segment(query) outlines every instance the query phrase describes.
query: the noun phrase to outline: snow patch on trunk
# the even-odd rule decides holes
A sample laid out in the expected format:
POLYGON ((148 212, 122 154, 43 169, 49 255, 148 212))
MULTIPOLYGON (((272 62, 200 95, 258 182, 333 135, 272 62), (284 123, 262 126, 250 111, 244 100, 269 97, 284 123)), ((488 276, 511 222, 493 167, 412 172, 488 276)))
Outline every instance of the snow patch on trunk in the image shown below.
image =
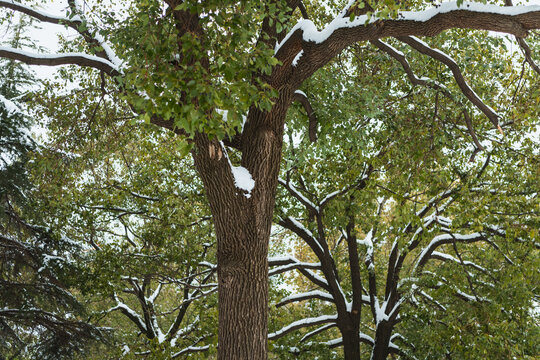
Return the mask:
POLYGON ((255 182, 252 177, 249 171, 245 168, 241 166, 232 166, 231 164, 231 168, 234 178, 236 187, 247 192, 245 195, 247 198, 251 198, 251 192, 255 185, 255 182))

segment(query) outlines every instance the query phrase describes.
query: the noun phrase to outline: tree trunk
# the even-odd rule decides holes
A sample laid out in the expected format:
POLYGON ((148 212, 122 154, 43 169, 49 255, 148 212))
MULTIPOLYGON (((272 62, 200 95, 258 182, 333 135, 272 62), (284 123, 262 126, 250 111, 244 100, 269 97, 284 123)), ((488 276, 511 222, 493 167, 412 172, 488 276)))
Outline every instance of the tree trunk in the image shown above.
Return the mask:
POLYGON ((267 360, 268 274, 268 248, 281 156, 284 121, 289 101, 281 97, 271 112, 264 113, 256 109, 251 109, 243 132, 242 151, 242 166, 248 170, 255 181, 255 186, 250 195, 236 187, 229 162, 225 150, 217 140, 209 140, 203 133, 195 137, 196 148, 193 153, 196 167, 203 181, 212 212, 217 239, 219 328, 218 333, 218 359, 251 360, 267 360))
POLYGON ((342 334, 343 341, 344 359, 347 360, 360 360, 360 339, 358 331, 351 330, 349 331, 343 331, 342 334))
POLYGON ((389 347, 390 339, 392 331, 392 327, 384 324, 378 324, 375 337, 375 344, 372 351, 371 360, 386 360, 389 354, 390 349, 389 347))
POLYGON ((268 296, 268 267, 267 263, 268 243, 268 238, 257 237, 253 230, 255 230, 253 219, 246 219, 243 229, 235 229, 234 223, 227 229, 225 234, 218 235, 218 282, 219 332, 218 336, 219 350, 219 359, 266 359, 267 349, 267 318, 268 296))

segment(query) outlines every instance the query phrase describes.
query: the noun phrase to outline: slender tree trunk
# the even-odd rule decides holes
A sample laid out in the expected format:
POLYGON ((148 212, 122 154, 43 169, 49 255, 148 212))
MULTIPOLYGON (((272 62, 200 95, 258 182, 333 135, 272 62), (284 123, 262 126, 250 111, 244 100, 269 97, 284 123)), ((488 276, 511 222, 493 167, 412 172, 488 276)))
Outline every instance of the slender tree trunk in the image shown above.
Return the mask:
POLYGON ((386 360, 389 354, 389 347, 390 339, 392 331, 392 327, 383 325, 385 324, 380 324, 377 328, 375 338, 375 343, 374 347, 372 351, 371 360, 386 360))
POLYGON ((267 360, 268 274, 268 248, 281 156, 284 121, 289 101, 281 97, 271 112, 265 113, 252 108, 245 126, 242 143, 242 166, 248 170, 255 181, 255 186, 250 195, 236 187, 225 151, 219 142, 211 140, 202 134, 195 137, 196 147, 193 154, 197 169, 203 181, 213 216, 218 245, 218 298, 219 302, 218 359, 225 360, 267 360))
POLYGON ((351 330, 349 331, 343 331, 342 334, 343 341, 344 357, 345 360, 360 360, 360 339, 358 331, 351 330))

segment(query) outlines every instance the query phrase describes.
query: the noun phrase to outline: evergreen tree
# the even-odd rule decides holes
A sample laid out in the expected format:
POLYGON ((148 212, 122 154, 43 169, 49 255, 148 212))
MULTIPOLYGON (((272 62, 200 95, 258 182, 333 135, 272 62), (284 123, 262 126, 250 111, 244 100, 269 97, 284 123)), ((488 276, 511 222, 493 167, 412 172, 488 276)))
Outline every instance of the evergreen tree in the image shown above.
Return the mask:
MULTIPOLYGON (((29 179, 27 168, 30 153, 38 148, 30 134, 31 119, 24 112, 25 88, 35 82, 28 69, 12 61, 3 60, 0 65, 0 359, 53 359, 72 358, 74 351, 82 350, 90 339, 101 338, 101 331, 79 318, 85 313, 83 307, 70 292, 73 283, 76 255, 81 252, 81 246, 53 233, 41 223, 38 214, 34 213, 33 187, 29 179)), ((30 25, 23 17, 15 27, 15 34, 9 45, 17 49, 24 41, 23 29, 30 25)))

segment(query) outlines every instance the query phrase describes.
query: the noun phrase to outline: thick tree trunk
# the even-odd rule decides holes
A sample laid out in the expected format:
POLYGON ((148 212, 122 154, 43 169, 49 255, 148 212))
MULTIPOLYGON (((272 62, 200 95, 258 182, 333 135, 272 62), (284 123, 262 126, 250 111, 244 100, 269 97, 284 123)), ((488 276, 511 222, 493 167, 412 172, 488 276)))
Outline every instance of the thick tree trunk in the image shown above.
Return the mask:
POLYGON ((221 234, 218 238, 218 272, 219 330, 218 340, 219 346, 219 359, 266 359, 267 347, 267 317, 268 295, 268 267, 267 263, 268 243, 268 238, 261 238, 256 236, 253 219, 246 219, 243 229, 235 229, 235 224, 231 224, 225 234, 221 234))
POLYGON ((235 185, 230 166, 225 150, 217 140, 210 140, 204 135, 195 136, 196 147, 193 154, 197 169, 203 181, 213 216, 218 245, 218 298, 219 302, 218 359, 226 360, 267 360, 268 272, 268 246, 281 156, 284 120, 289 101, 280 98, 270 113, 264 113, 252 108, 243 132, 242 151, 242 166, 248 170, 255 181, 255 186, 249 195, 235 185))

